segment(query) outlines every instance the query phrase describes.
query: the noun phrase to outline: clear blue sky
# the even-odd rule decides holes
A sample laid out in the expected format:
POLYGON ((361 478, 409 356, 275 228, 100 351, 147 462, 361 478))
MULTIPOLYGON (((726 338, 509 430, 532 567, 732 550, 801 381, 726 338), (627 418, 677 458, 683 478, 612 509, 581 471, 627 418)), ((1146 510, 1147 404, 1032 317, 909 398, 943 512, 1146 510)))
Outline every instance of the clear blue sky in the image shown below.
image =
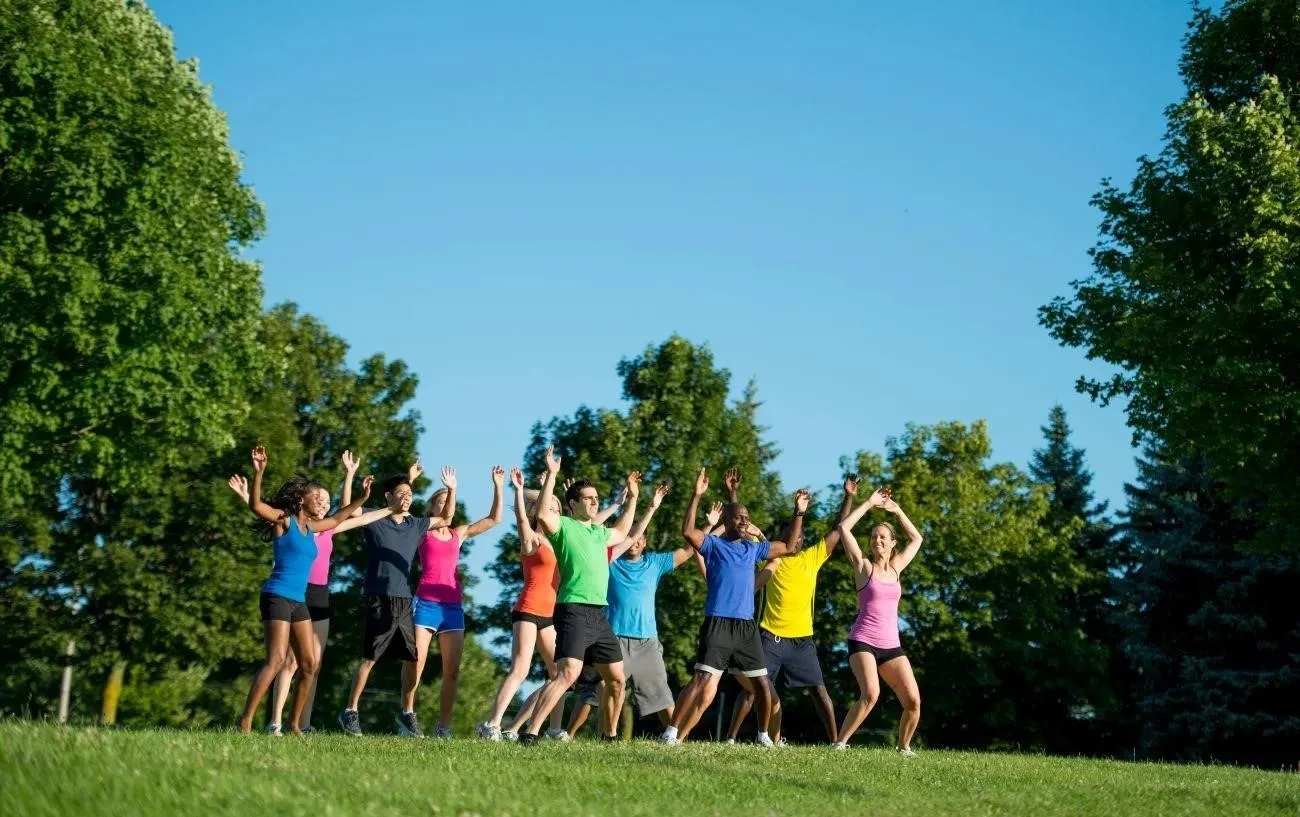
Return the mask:
MULTIPOLYGON (((821 487, 838 477, 837 458, 859 448, 878 450, 908 422, 988 419, 998 459, 1026 463, 1052 403, 1063 402, 1104 497, 1118 503, 1135 467, 1121 408, 1098 408, 1072 391, 1076 376, 1091 369, 1078 351, 1060 349, 1037 324, 1036 309, 1086 274, 1099 219, 1087 202, 1107 175, 1127 185, 1139 155, 1159 150, 1164 108, 1181 94, 1176 65, 1190 7, 1183 0, 908 4, 883 2, 529 3, 192 2, 153 2, 183 57, 198 57, 269 216, 269 233, 254 252, 264 262, 267 304, 293 299, 350 342, 355 358, 377 352, 405 359, 422 380, 415 404, 428 428, 419 448, 427 465, 456 464, 471 513, 487 510, 490 464, 517 464, 534 420, 621 401, 615 363, 676 332, 709 345, 737 388, 756 377, 785 484, 821 487)), ((495 536, 480 540, 470 567, 478 571, 494 551, 495 536)))

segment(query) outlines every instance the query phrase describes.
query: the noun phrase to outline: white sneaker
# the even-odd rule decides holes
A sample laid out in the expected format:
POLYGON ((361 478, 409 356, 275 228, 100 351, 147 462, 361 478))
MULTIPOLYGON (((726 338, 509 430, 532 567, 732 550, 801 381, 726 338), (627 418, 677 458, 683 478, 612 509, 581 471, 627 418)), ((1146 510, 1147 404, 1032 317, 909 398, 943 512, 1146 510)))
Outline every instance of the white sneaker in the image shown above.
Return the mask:
POLYGON ((283 736, 282 727, 280 723, 267 723, 263 730, 265 734, 273 736, 283 736))
POLYGON ((899 748, 897 751, 898 754, 903 757, 908 758, 916 757, 916 753, 909 748, 899 748))
POLYGON ((507 741, 514 742, 518 742, 519 735, 517 731, 511 730, 502 730, 500 733, 501 738, 507 741))
POLYGON ((734 738, 728 738, 725 742, 726 745, 734 745, 736 742, 734 738))
POLYGON ((452 731, 450 727, 444 726, 439 726, 435 728, 434 738, 444 740, 452 738, 452 731))
POLYGON ((757 744, 766 748, 774 748, 775 744, 767 733, 763 732, 759 732, 756 740, 757 744))
POLYGON ((848 747, 846 743, 836 742, 830 744, 830 749, 838 751, 845 751, 848 747))
POLYGON ((476 734, 481 738, 491 741, 502 741, 502 733, 500 728, 488 722, 484 722, 477 727, 476 734))
POLYGON ((679 747, 683 745, 683 742, 677 738, 673 738, 661 737, 661 741, 665 746, 674 747, 679 747))
POLYGON ((775 746, 779 748, 785 748, 788 744, 786 737, 779 737, 775 742, 775 746))
POLYGON ((548 728, 545 734, 547 738, 557 740, 561 742, 566 742, 571 740, 571 736, 563 728, 548 728))

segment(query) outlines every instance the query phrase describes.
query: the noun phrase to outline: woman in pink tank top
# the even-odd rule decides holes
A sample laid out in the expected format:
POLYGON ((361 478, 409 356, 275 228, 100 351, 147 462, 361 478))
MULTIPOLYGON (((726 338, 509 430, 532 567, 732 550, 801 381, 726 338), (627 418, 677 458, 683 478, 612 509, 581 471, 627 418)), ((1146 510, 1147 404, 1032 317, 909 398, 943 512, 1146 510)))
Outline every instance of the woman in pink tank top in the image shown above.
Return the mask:
POLYGON ((888 487, 873 492, 869 499, 840 522, 839 529, 846 554, 854 569, 860 610, 848 633, 849 661, 860 691, 860 697, 846 713, 839 731, 840 740, 832 746, 842 749, 868 715, 879 697, 881 677, 899 698, 903 709, 897 747, 900 754, 914 756, 909 744, 920 719, 920 695, 911 665, 901 645, 898 621, 898 608, 902 593, 900 574, 915 557, 922 543, 922 535, 894 500, 888 487), (907 543, 899 551, 893 526, 883 522, 872 527, 869 551, 864 555, 852 533, 853 526, 872 508, 880 508, 896 516, 907 537, 907 543))
POLYGON ((503 468, 494 465, 491 472, 494 494, 489 515, 471 524, 451 526, 456 510, 456 471, 449 466, 442 469, 443 488, 435 492, 428 501, 427 514, 431 519, 430 527, 418 549, 421 572, 414 599, 413 622, 415 627, 416 657, 412 678, 403 679, 403 712, 413 711, 415 696, 433 637, 438 637, 442 663, 442 680, 440 696, 440 716, 434 737, 448 738, 458 685, 458 679, 464 643, 465 622, 458 569, 461 546, 467 540, 486 532, 503 519, 503 468))

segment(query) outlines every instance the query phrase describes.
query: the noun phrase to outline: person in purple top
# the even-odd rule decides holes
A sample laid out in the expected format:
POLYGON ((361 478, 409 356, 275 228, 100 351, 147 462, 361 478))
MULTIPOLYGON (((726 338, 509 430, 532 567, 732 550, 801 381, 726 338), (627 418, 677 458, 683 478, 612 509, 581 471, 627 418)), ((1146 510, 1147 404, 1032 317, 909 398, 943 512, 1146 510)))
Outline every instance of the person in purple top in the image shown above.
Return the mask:
MULTIPOLYGON (((693 680, 677 702, 673 722, 662 735, 663 742, 676 746, 687 735, 713 700, 721 674, 731 665, 745 677, 760 678, 768 674, 757 624, 754 618, 755 566, 762 561, 795 553, 802 536, 802 521, 810 500, 810 494, 802 489, 796 493, 794 517, 786 541, 756 542, 744 538, 749 526, 749 510, 739 503, 729 503, 723 517, 725 529, 722 537, 707 534, 696 527, 699 502, 709 485, 706 470, 701 469, 683 524, 683 538, 703 557, 707 570, 707 591, 704 621, 701 626, 693 680)), ((770 715, 770 694, 766 682, 754 683, 759 727, 758 743, 765 746, 773 745, 767 731, 770 715)))

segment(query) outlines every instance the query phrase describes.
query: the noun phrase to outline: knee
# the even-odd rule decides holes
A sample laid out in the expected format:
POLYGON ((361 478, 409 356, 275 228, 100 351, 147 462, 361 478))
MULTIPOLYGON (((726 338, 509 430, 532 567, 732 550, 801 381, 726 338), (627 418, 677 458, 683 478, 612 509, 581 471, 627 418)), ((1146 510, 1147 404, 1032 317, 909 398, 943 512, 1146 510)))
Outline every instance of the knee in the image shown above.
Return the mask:
POLYGON ((562 685, 566 689, 576 681, 581 673, 581 664, 566 663, 562 666, 557 665, 555 676, 553 680, 562 685))
POLYGON ((622 696, 626 683, 625 679, 622 675, 612 678, 605 683, 610 697, 622 696))
POLYGON ((454 682, 458 681, 459 673, 460 669, 458 665, 444 668, 443 675, 443 683, 454 682))
POLYGON ((860 694, 859 701, 860 704, 866 707, 873 707, 878 699, 878 692, 872 691, 865 691, 860 694))
POLYGON ((312 654, 298 662, 298 670, 301 675, 307 677, 313 677, 318 673, 320 665, 318 655, 312 654))
POLYGON ((553 662, 549 662, 545 664, 545 672, 548 679, 555 679, 558 675, 558 670, 557 665, 553 662))
POLYGON ((902 704, 904 710, 911 713, 919 713, 921 706, 921 699, 919 694, 909 696, 902 704))

